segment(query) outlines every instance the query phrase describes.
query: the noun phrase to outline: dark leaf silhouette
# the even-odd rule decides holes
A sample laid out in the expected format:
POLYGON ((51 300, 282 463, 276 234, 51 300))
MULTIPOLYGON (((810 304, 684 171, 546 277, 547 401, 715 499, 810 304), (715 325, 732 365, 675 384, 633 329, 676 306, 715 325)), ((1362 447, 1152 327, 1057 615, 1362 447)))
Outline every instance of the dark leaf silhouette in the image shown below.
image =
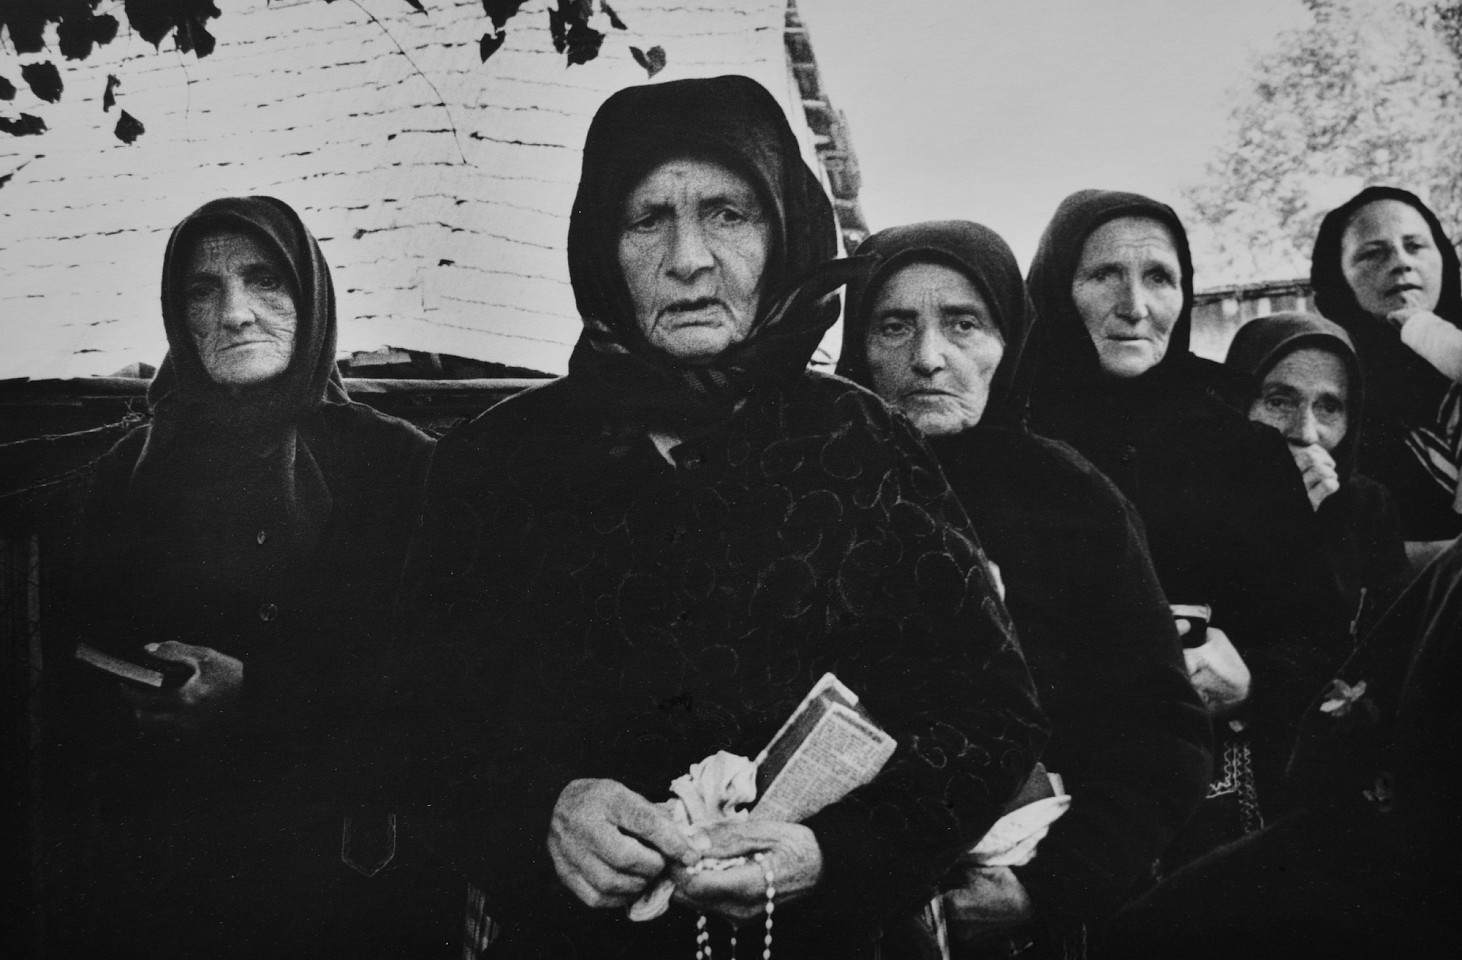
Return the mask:
POLYGON ((569 65, 586 63, 597 56, 605 35, 589 26, 587 21, 592 14, 592 0, 557 0, 556 8, 549 8, 550 32, 555 51, 566 54, 569 65))
POLYGON ((157 47, 165 37, 176 28, 176 43, 183 52, 197 51, 197 57, 206 56, 212 52, 215 40, 204 27, 206 21, 219 16, 220 12, 212 0, 169 0, 162 2, 155 0, 125 0, 125 10, 129 24, 147 42, 157 47))
POLYGON ((4 77, 0 77, 0 100, 13 100, 16 94, 16 88, 13 83, 4 77))
POLYGON ((115 91, 120 85, 120 80, 114 75, 109 74, 107 80, 103 98, 103 106, 104 112, 107 112, 116 104, 115 91))
POLYGON ((605 35, 601 32, 582 24, 576 24, 567 31, 567 57, 569 65, 585 63, 597 57, 605 35))
POLYGON ((518 13, 525 0, 483 0, 484 14, 490 18, 495 29, 500 32, 508 21, 518 13))
POLYGON ((588 22, 593 12, 593 0, 557 0, 560 29, 563 35, 562 46, 555 36, 555 49, 566 53, 568 65, 583 64, 597 57, 604 38, 603 33, 589 26, 588 22))
POLYGON ((638 47, 631 46, 630 51, 633 58, 639 65, 647 71, 648 76, 652 78, 666 66, 667 58, 664 49, 657 45, 646 51, 641 51, 638 47))
POLYGON ((200 58, 210 55, 215 48, 216 40, 203 25, 201 21, 188 19, 180 21, 174 34, 177 47, 183 53, 193 52, 200 58))
POLYGON ((176 9, 168 9, 174 5, 156 3, 155 0, 125 0, 124 7, 129 24, 146 42, 158 46, 175 25, 176 9))
POLYGON ((51 60, 22 65, 21 71, 22 77, 37 98, 53 103, 58 102, 61 97, 63 86, 59 71, 51 60))
POLYGON ((126 110, 122 110, 114 131, 115 136, 124 143, 131 144, 146 131, 142 123, 132 116, 126 110))
POLYGON ((600 0, 600 5, 601 9, 608 18, 612 27, 619 30, 627 30, 627 26, 605 0, 600 0))
POLYGON ((420 0, 405 0, 413 9, 424 14, 427 13, 420 0))
POLYGON ((46 131, 47 127, 42 118, 23 112, 17 120, 0 116, 0 132, 14 136, 37 135, 46 131))
POLYGON ((484 33, 479 42, 479 50, 482 63, 486 62, 504 43, 506 36, 506 31, 500 30, 495 34, 491 33, 484 33))
POLYGON ((44 50, 44 32, 48 19, 54 17, 54 13, 49 13, 39 4, 21 2, 0 4, 0 25, 8 29, 10 40, 17 54, 35 53, 44 50))
POLYGON ((56 28, 61 53, 67 59, 82 60, 90 55, 94 45, 106 45, 114 39, 118 30, 118 21, 110 15, 96 16, 85 10, 64 14, 56 28))

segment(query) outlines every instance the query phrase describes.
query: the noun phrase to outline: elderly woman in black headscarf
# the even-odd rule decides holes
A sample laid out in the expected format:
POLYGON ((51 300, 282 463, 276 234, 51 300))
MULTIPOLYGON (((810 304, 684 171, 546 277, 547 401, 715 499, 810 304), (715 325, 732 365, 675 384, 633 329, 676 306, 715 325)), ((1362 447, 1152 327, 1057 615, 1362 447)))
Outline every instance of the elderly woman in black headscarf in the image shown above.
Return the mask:
POLYGON ((1421 544, 1452 539, 1462 531, 1462 489, 1458 483, 1462 456, 1462 362, 1462 275, 1456 250, 1434 213, 1416 195, 1393 187, 1369 187, 1324 217, 1312 253, 1311 280, 1317 309, 1348 332, 1368 375, 1368 397, 1357 467, 1389 489, 1400 508, 1404 535, 1420 558, 1431 553, 1421 544))
POLYGON ((1314 314, 1282 313, 1255 319, 1241 327, 1231 344, 1224 364, 1249 378, 1249 419, 1275 427, 1286 438, 1314 509, 1316 527, 1349 615, 1353 637, 1359 638, 1404 586, 1410 574, 1394 502, 1383 486, 1356 472, 1355 462, 1365 420, 1365 393, 1362 372, 1350 338, 1342 328, 1314 314))
POLYGON ((411 425, 350 401, 335 367, 336 305, 328 267, 316 242, 292 208, 271 197, 244 197, 207 202, 175 227, 164 255, 161 303, 170 349, 148 391, 151 422, 132 431, 99 461, 85 514, 74 630, 89 663, 105 662, 89 649, 129 663, 181 671, 178 686, 127 683, 78 663, 66 680, 59 767, 75 788, 71 836, 91 857, 68 880, 95 868, 95 888, 57 908, 65 955, 242 956, 330 955, 339 946, 326 894, 343 896, 351 880, 340 860, 344 817, 366 783, 354 779, 341 736, 378 697, 396 587, 420 506, 432 442, 411 425))
POLYGON ((1001 237, 979 224, 946 220, 894 228, 872 235, 857 251, 872 262, 866 279, 850 287, 838 372, 873 389, 904 412, 923 431, 1002 577, 1009 609, 1053 729, 1042 763, 1060 776, 1073 799, 1070 810, 1052 826, 1032 862, 1012 868, 988 868, 953 877, 945 905, 956 935, 1021 930, 1019 921, 1029 919, 1053 956, 1066 929, 1111 914, 1148 875, 1152 863, 1199 803, 1209 780, 1209 720, 1187 678, 1174 624, 1153 570, 1136 514, 1113 484, 1070 447, 1029 433, 1025 425, 1029 377, 1021 356, 1035 321, 1015 258, 1001 237), (1001 910, 1023 897, 1026 910, 1001 910))
POLYGON ((1184 640, 1192 680, 1222 725, 1222 764, 1200 816, 1170 852, 1170 862, 1253 828, 1284 808, 1280 787, 1284 750, 1306 700, 1348 650, 1346 614, 1313 529, 1312 508, 1282 437, 1241 414, 1242 379, 1236 374, 1188 352, 1194 274, 1185 231, 1172 209, 1139 194, 1086 190, 1064 199, 1044 234, 1028 274, 1028 288, 1042 322, 1032 401, 1032 429, 1068 443, 1110 477, 1135 506, 1145 525, 1155 569, 1171 604, 1208 608, 1208 626, 1184 640))
POLYGON ((980 548, 932 458, 907 423, 846 381, 804 370, 833 313, 817 296, 842 277, 803 280, 835 253, 832 210, 774 98, 743 76, 626 88, 603 104, 589 130, 569 234, 569 271, 585 327, 565 378, 507 400, 442 440, 429 485, 423 583, 435 648, 414 656, 417 680, 404 684, 435 758, 412 777, 439 818, 439 856, 457 861, 480 890, 499 935, 492 955, 642 957, 725 949, 731 930, 713 919, 697 941, 696 914, 753 922, 738 934, 779 957, 872 956, 881 927, 924 902, 959 850, 985 832, 1031 769, 1045 732, 1026 673, 980 548), (672 779, 717 750, 754 756, 824 673, 833 672, 898 744, 879 776, 799 823, 752 819, 681 827, 661 805, 672 779), (624 911, 663 878, 676 886, 670 914, 636 923, 624 911), (717 871, 712 861, 741 856, 758 859, 717 871))

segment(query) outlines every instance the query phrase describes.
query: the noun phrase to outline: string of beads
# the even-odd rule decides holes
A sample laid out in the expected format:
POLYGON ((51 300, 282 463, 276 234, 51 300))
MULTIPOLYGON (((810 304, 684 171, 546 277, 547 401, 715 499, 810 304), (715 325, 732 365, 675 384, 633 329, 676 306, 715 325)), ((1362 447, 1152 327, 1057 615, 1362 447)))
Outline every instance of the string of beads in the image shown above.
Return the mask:
MULTIPOLYGON (((752 859, 764 869, 766 903, 765 908, 765 930, 762 960, 771 960, 772 952, 775 900, 775 877, 767 853, 757 852, 752 859)), ((697 916, 696 927, 696 960, 713 960, 706 914, 702 913, 697 916)), ((737 945, 737 932, 733 929, 730 940, 731 959, 735 960, 737 945)))

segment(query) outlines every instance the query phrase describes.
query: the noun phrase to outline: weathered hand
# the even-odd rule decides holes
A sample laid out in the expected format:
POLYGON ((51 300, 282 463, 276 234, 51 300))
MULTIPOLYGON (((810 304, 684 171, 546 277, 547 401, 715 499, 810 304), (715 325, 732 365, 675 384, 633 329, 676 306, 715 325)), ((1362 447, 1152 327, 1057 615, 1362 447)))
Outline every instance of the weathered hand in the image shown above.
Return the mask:
POLYGON ((943 895, 951 936, 960 941, 971 941, 1004 931, 1031 918, 1035 910, 1029 895, 1010 867, 970 867, 965 868, 963 882, 943 895))
POLYGON ((1291 447, 1291 452, 1300 469, 1307 494, 1314 510, 1318 510, 1324 500, 1339 490, 1340 481, 1336 464, 1331 454, 1317 443, 1301 447, 1291 447))
POLYGON ((632 903, 672 860, 687 867, 702 857, 676 822, 662 808, 615 781, 604 779, 580 779, 567 784, 554 807, 547 845, 560 881, 588 906, 596 908, 622 907, 632 903))
POLYGON ((1203 700, 1211 715, 1220 715, 1232 710, 1244 702, 1249 695, 1251 678, 1249 669, 1223 631, 1211 626, 1207 628, 1205 644, 1183 650, 1190 676, 1190 681, 1203 700))
POLYGON ((816 837, 808 827, 794 823, 746 820, 714 823, 695 832, 707 842, 705 856, 713 858, 753 857, 757 853, 765 853, 765 860, 719 870, 709 869, 693 872, 683 868, 673 869, 676 886, 675 900, 699 910, 719 916, 737 925, 764 914, 767 902, 767 871, 773 875, 774 898, 777 905, 810 895, 822 875, 822 855, 816 837))
POLYGON ((147 652, 159 658, 189 664, 195 672, 183 685, 174 690, 152 692, 126 686, 124 693, 133 706, 139 725, 145 729, 197 734, 216 728, 235 708, 243 686, 244 665, 242 661, 208 647, 169 641, 145 646, 147 652))
POLYGON ((1421 291, 1411 290, 1406 293, 1408 304, 1387 314, 1385 318, 1398 332, 1408 320, 1417 315, 1429 315, 1436 316, 1434 312, 1421 307, 1421 291), (1416 302, 1411 302, 1414 298, 1416 302))

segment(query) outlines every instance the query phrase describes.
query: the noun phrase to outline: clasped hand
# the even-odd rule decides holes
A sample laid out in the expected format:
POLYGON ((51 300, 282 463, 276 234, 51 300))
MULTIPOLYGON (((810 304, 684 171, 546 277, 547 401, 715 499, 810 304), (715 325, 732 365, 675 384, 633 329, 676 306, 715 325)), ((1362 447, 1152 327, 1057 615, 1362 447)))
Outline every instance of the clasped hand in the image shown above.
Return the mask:
POLYGON ((1420 303, 1421 291, 1408 291, 1407 300, 1414 301, 1387 314, 1385 319, 1390 323, 1395 330, 1400 331, 1407 321, 1416 316, 1437 316, 1434 311, 1426 309, 1420 303))
POLYGON ((959 867, 965 874, 961 883, 943 895, 950 933, 959 942, 979 941, 991 936, 1005 934, 1034 915, 1034 907, 1031 898, 1011 868, 1006 866, 993 867, 966 864, 959 867))
POLYGON ((809 894, 820 876, 823 861, 813 831, 799 824, 764 821, 724 821, 704 827, 682 827, 663 808, 615 781, 583 779, 571 782, 560 794, 551 821, 547 845, 560 881, 586 905, 596 908, 623 908, 631 904, 668 869, 676 885, 675 901, 738 924, 761 915, 766 906, 766 872, 771 871, 779 905, 809 894), (694 869, 705 858, 723 859, 746 856, 748 863, 723 869, 694 869), (749 860, 757 852, 766 855, 763 864, 749 860))
POLYGON ((1301 472, 1304 485, 1313 509, 1318 511, 1322 502, 1340 489, 1340 482, 1337 466, 1331 454, 1317 443, 1305 446, 1291 446, 1291 452, 1301 472))
POLYGON ((243 662, 211 648, 168 641, 149 645, 145 649, 154 656, 187 664, 193 667, 194 673, 184 684, 174 690, 146 691, 129 686, 123 688, 124 695, 132 705, 138 722, 143 729, 193 735, 214 729, 234 709, 243 685, 243 662))
MULTIPOLYGON (((1249 696, 1251 680, 1250 670, 1223 630, 1209 626, 1203 644, 1183 651, 1191 682, 1212 715, 1222 715, 1241 705, 1249 696)), ((1180 622, 1179 629, 1180 635, 1186 631, 1187 624, 1180 622)))

